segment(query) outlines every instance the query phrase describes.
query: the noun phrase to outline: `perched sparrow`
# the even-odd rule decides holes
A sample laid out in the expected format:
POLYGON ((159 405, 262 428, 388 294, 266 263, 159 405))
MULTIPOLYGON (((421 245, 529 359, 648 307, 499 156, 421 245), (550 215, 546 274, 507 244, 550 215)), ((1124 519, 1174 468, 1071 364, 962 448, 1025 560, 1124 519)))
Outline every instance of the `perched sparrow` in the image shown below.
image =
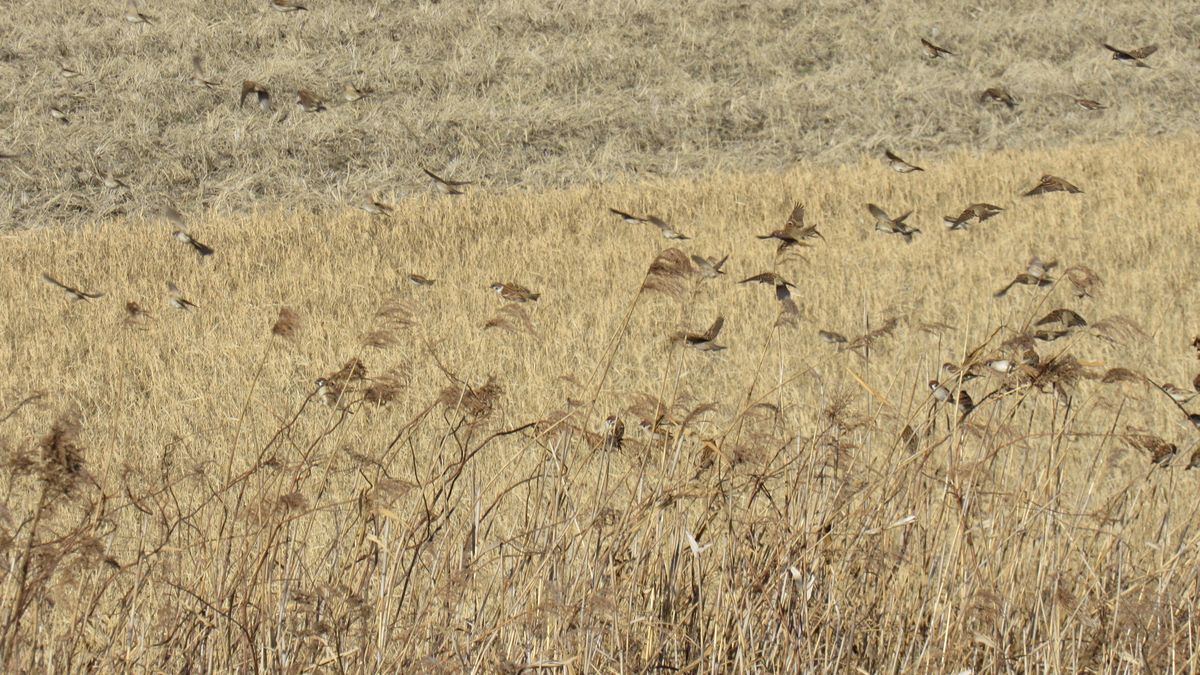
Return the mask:
POLYGON ((687 240, 691 238, 677 231, 673 227, 657 216, 653 215, 648 215, 644 217, 637 216, 611 208, 611 212, 627 222, 641 224, 648 224, 656 226, 664 238, 670 240, 687 240))
POLYGON ((322 377, 315 380, 317 387, 316 396, 326 405, 330 407, 335 407, 338 403, 340 397, 334 383, 327 379, 322 377))
POLYGON ((241 108, 248 97, 253 97, 263 111, 271 111, 271 98, 267 89, 255 81, 245 80, 243 83, 239 100, 239 108, 241 108))
POLYGON ((976 219, 979 224, 1003 211, 1001 207, 986 203, 975 203, 966 207, 963 212, 956 217, 945 216, 944 220, 950 230, 954 230, 965 229, 972 219, 976 219))
POLYGON ((724 320, 723 316, 718 316, 712 325, 702 334, 683 334, 682 338, 684 345, 703 351, 718 351, 726 348, 715 342, 723 326, 724 320))
POLYGON ((1129 65, 1146 68, 1151 67, 1143 61, 1158 50, 1157 45, 1152 45, 1128 51, 1118 49, 1107 44, 1103 44, 1104 48, 1112 52, 1112 59, 1116 60, 1129 65))
POLYGON ((1068 328, 1086 326, 1088 325, 1087 321, 1077 313, 1072 310, 1064 308, 1060 308, 1050 312, 1036 322, 1034 326, 1041 326, 1056 323, 1060 324, 1068 328))
POLYGON ((1014 108, 1018 103, 1005 87, 993 87, 985 90, 979 96, 979 102, 984 103, 995 102, 1002 103, 1010 109, 1014 108))
POLYGON ((965 369, 953 363, 947 362, 942 365, 942 372, 949 378, 961 381, 963 383, 976 379, 982 375, 982 365, 977 363, 973 363, 965 369))
POLYGON ((190 81, 193 85, 210 89, 220 86, 220 83, 210 80, 206 78, 203 69, 203 60, 201 55, 197 54, 192 57, 193 73, 190 81))
POLYGON ((1075 98, 1074 102, 1081 107, 1090 111, 1095 111, 1104 110, 1109 107, 1098 101, 1082 98, 1075 98))
POLYGON ((295 0, 269 0, 269 5, 273 10, 284 13, 303 11, 307 11, 306 7, 295 0))
POLYGON ((885 150, 885 157, 888 161, 891 168, 897 172, 902 173, 909 173, 917 171, 924 171, 924 169, 908 162, 902 159, 889 150, 885 150))
POLYGON ((999 374, 1007 374, 1013 371, 1015 367, 1014 363, 1008 359, 993 359, 985 362, 984 365, 999 374))
POLYGON ((343 93, 343 99, 347 102, 355 102, 360 100, 373 93, 373 90, 365 88, 361 90, 352 84, 348 83, 344 86, 343 93))
POLYGON ((691 259, 696 266, 700 274, 702 279, 712 279, 725 274, 722 268, 729 258, 728 254, 719 260, 712 258, 702 257, 698 255, 692 255, 691 259))
POLYGON ((936 59, 942 56, 953 56, 955 53, 936 45, 921 37, 920 41, 927 57, 932 59, 936 59))
POLYGON ((911 243, 913 234, 920 233, 919 229, 909 227, 904 222, 911 214, 911 210, 894 219, 879 207, 874 204, 867 204, 867 208, 876 221, 875 226, 875 230, 884 232, 886 234, 895 234, 903 237, 907 243, 911 243))
POLYGON ((64 284, 48 274, 44 273, 42 275, 43 281, 58 288, 64 292, 74 301, 89 300, 98 298, 103 296, 103 293, 89 293, 64 284))
POLYGON ((520 302, 537 301, 541 294, 534 293, 527 288, 517 284, 495 282, 488 287, 506 300, 512 302, 520 302))
MULTIPOLYGON (((430 279, 422 275, 414 273, 407 274, 407 279, 413 284, 420 287, 422 286, 427 287, 435 284, 437 280, 430 279)), ((494 291, 494 284, 493 289, 494 291)))
POLYGON ((321 112, 326 110, 325 102, 313 92, 306 89, 301 89, 297 91, 296 105, 304 112, 321 112))
POLYGON ((181 292, 173 282, 169 281, 165 283, 169 295, 168 304, 173 307, 180 310, 188 310, 192 308, 198 308, 198 306, 183 297, 181 292))
POLYGON ((433 185, 438 191, 448 195, 459 195, 464 194, 458 187, 472 184, 468 181, 456 181, 442 178, 428 170, 423 168, 423 172, 432 179, 433 185))
POLYGON ((604 426, 605 432, 603 449, 610 451, 621 449, 623 444, 625 429, 623 422, 615 415, 610 415, 605 421, 604 426))
POLYGON ((1024 193, 1024 196, 1031 196, 1043 194, 1051 192, 1061 191, 1073 194, 1082 193, 1081 189, 1062 178, 1047 174, 1042 176, 1037 186, 1024 193))
POLYGON ((1168 396, 1177 403, 1181 404, 1185 404, 1189 402, 1198 395, 1196 392, 1182 389, 1170 383, 1165 383, 1160 387, 1168 396))

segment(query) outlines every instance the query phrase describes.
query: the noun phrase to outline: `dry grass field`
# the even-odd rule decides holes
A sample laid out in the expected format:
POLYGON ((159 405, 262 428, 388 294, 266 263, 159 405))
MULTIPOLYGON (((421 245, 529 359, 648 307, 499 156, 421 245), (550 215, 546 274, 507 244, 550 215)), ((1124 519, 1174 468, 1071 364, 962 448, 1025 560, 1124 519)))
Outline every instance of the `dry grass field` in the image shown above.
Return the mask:
POLYGON ((659 2, 307 2, 307 11, 273 12, 267 2, 144 2, 145 23, 119 3, 15 1, 0 32, 0 289, 0 481, 0 663, 4 672, 1194 672, 1200 669, 1200 424, 1188 417, 1200 382, 1197 121, 1200 16, 1192 3, 1011 3, 697 2, 667 9, 659 2), (797 202, 821 235, 783 252, 762 235, 783 227, 797 202), (951 231, 942 219, 981 201, 1003 208, 987 221, 951 231), (868 203, 919 228, 910 241, 877 231, 868 203), (1160 47, 1140 69, 1114 61, 1101 44, 1160 47), (666 241, 651 223, 627 223, 609 210, 660 216, 690 239, 666 241), (421 168, 473 183, 455 197, 434 191, 421 168), (271 91, 272 110, 237 101, 247 78, 271 91), (1023 197, 1048 173, 1083 190, 1023 197), (490 291, 494 282, 527 286, 539 299, 516 303, 490 291), (764 272, 793 282, 785 303, 771 284, 739 283, 764 272), (294 102, 301 87, 326 100, 326 111, 305 113, 294 102), (889 147, 925 170, 898 174, 881 157, 889 147), (723 275, 706 278, 695 259, 728 256, 723 275), (1002 85, 1017 105, 980 102, 980 92, 1002 85), (951 58, 927 59, 922 36, 956 52, 951 58), (1086 326, 1042 318, 1061 308, 1079 314, 1086 326), (345 85, 373 91, 359 101, 342 97, 345 85), (358 210, 374 195, 388 212, 358 210))
POLYGON ((964 146, 982 150, 1052 147, 1068 139, 1091 142, 1196 129, 1200 99, 1193 75, 1200 67, 1200 16, 1193 3, 1025 1, 1003 3, 822 1, 688 2, 687 12, 655 0, 559 3, 530 0, 455 2, 309 1, 307 12, 271 12, 267 0, 145 0, 140 8, 154 23, 129 23, 124 2, 12 0, 0 39, 0 153, 18 156, 0 162, 0 229, 143 215, 170 200, 186 212, 236 213, 269 202, 322 213, 359 202, 371 193, 400 196, 427 189, 420 165, 504 190, 564 186, 636 175, 678 177, 785 168, 797 162, 835 165, 888 148, 929 158, 964 146), (1112 61, 1101 42, 1131 49, 1152 43, 1160 45, 1148 68, 1128 68, 1112 61), (258 81, 274 95, 273 112, 237 104, 242 81, 258 81), (1019 102, 1014 109, 979 104, 980 91, 1006 86, 1019 102), (302 87, 329 101, 325 113, 302 113, 293 102, 302 87), (924 36, 958 54, 950 59, 927 60, 918 41, 924 36), (346 84, 375 91, 358 102, 342 100, 346 84), (1101 101, 1110 108, 1099 112, 1075 107, 1075 96, 1101 101), (192 56, 201 56, 205 87, 193 82, 192 56), (105 187, 108 174, 128 187, 105 187))
POLYGON ((1197 669, 1198 472, 1187 471, 1199 432, 1152 382, 1190 386, 1195 373, 1196 221, 1197 138, 1182 136, 923 158, 925 173, 898 175, 876 158, 832 167, 583 185, 531 193, 473 191, 459 198, 426 193, 401 201, 386 219, 348 209, 326 217, 282 210, 191 218, 189 232, 216 252, 202 259, 161 221, 121 220, 66 231, 46 228, 5 236, 0 437, 5 452, 0 643, 8 671, 738 672, 1193 671, 1197 669), (960 387, 940 365, 1021 356, 1031 340, 1040 361, 962 383, 978 406, 966 416, 930 395, 929 379, 960 387), (782 255, 756 236, 781 227, 796 200, 825 238, 782 255), (794 282, 799 318, 782 313, 771 287, 736 282, 772 268, 794 282), (1053 341, 1032 340, 1035 320, 1062 306, 1089 321, 1053 341), (896 215, 912 208, 913 243, 873 231, 868 201, 896 215), (1018 285, 1001 299, 992 296, 1037 256, 1058 262, 1046 287, 1018 285), (651 225, 623 223, 607 208, 660 214, 693 239, 667 243, 651 225), (940 220, 979 200, 1006 210, 966 231, 949 231, 940 220), (671 342, 676 331, 700 332, 722 314, 721 351, 698 351, 671 342), (668 248, 729 259, 724 277, 704 280, 668 248), (486 288, 493 281, 521 283, 542 295, 536 303, 509 305, 486 288), (1066 178, 1084 191, 1021 197, 1045 172, 1066 178), (76 302, 38 278, 43 273, 103 297, 76 302), (168 280, 199 307, 184 311, 168 305, 168 280), (603 429, 610 414, 626 427, 619 449, 603 429), (818 339, 818 329, 844 333, 852 343, 841 349, 818 339), (407 283, 409 272, 437 279, 429 288, 407 283), (1100 279, 1078 297, 1084 268, 1100 279), (327 401, 315 378, 335 381, 327 401))

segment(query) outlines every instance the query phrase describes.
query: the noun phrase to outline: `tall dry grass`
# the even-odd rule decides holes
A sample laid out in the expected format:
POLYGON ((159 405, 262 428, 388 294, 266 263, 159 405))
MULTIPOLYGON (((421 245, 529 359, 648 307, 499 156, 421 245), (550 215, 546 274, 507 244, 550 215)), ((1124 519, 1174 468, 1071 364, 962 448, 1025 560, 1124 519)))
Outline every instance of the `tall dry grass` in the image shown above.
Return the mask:
POLYGON ((1186 469, 1198 432, 1138 375, 1187 385, 1196 372, 1194 298, 1196 137, 1182 137, 923 160, 927 173, 900 177, 877 160, 832 168, 585 186, 533 194, 420 195, 400 202, 389 219, 348 211, 326 218, 282 211, 194 219, 189 231, 217 252, 202 260, 162 223, 132 219, 67 232, 45 229, 5 237, 0 435, 5 450, 0 635, 6 670, 656 671, 1193 671, 1196 666, 1196 474, 1186 469), (1022 353, 1010 340, 1057 306, 1075 309, 1091 324, 1037 348, 1038 366, 964 384, 979 406, 966 418, 928 393, 944 362, 1022 353), (651 226, 620 222, 606 208, 658 213, 695 239, 676 244, 685 254, 732 255, 726 277, 702 282, 678 264, 650 265, 668 247, 651 226), (1079 299, 1068 281, 993 297, 1035 255, 1095 271, 1104 282, 1079 299), (752 238, 780 226, 798 200, 825 240, 778 260, 773 243, 752 238), (785 322, 770 288, 733 282, 772 268, 796 283, 800 320, 785 322), (923 230, 911 245, 873 231, 864 203, 874 202, 923 230), (978 200, 1007 209, 969 232, 947 232, 939 220, 978 200), (723 314, 722 352, 702 353, 671 344, 676 331, 701 332, 723 314), (1018 198, 1043 172, 1064 176, 1085 192, 1018 198), (493 281, 520 283, 542 294, 539 302, 510 307, 485 287, 493 281), (105 297, 77 303, 37 280, 43 271, 105 297), (872 338, 868 349, 838 349, 817 339, 819 329, 872 338), (200 308, 186 313, 166 306, 168 279, 200 308), (619 449, 602 424, 612 414, 626 427, 619 449), (407 284, 410 271, 438 280, 426 289, 407 284), (1169 442, 1179 451, 1171 463, 1152 461, 1169 442))
POLYGON ((564 3, 524 0, 486 2, 307 2, 308 12, 285 14, 270 11, 266 0, 145 0, 140 6, 155 24, 129 24, 123 2, 15 0, 0 31, 0 115, 0 153, 21 155, 0 163, 0 227, 8 228, 143 215, 170 200, 189 213, 245 211, 267 202, 329 212, 375 193, 404 195, 427 189, 420 165, 499 188, 553 187, 634 175, 699 176, 718 171, 776 170, 797 162, 835 164, 888 148, 929 157, 960 149, 1040 148, 1070 139, 1091 142, 1196 129, 1197 14, 1188 2, 1077 3, 1064 1, 991 3, 885 2, 689 2, 685 12, 656 0, 564 3), (237 108, 238 91, 247 78, 272 91, 279 115, 237 108), (1151 69, 1132 69, 1111 61, 1102 41, 1131 49, 1156 42, 1151 69), (996 85, 1006 86, 1020 102, 1014 111, 981 107, 976 95, 996 85), (293 103, 300 87, 330 100, 327 112, 302 115, 293 103), (930 62, 921 54, 921 36, 955 50, 957 58, 930 62), (340 92, 347 83, 376 90, 363 101, 343 104, 340 92), (204 79, 220 83, 211 89, 192 85, 192 55, 204 57, 204 79), (1073 96, 1103 100, 1111 109, 1093 113, 1074 107, 1073 96), (109 171, 130 189, 104 187, 109 171), (53 106, 71 121, 65 125, 48 114, 53 106), (63 65, 79 74, 64 78, 63 65))

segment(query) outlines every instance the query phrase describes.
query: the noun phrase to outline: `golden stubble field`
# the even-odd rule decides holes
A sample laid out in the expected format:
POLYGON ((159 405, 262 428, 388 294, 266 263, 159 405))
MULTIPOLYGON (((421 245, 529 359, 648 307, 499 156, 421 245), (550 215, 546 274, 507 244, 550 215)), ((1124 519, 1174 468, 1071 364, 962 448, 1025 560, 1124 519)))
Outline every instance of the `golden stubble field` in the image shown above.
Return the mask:
POLYGON ((1198 473, 1186 469, 1199 434, 1164 394, 1139 381, 1103 382, 1117 367, 1189 388, 1199 367, 1193 347, 1196 274, 1195 136, 913 160, 928 171, 900 176, 876 159, 837 167, 574 187, 531 194, 421 195, 399 201, 387 219, 350 210, 325 217, 274 209, 238 217, 189 214, 188 231, 217 252, 202 260, 159 220, 116 221, 69 231, 41 229, 3 237, 0 438, 6 451, 1 642, 9 669, 400 670, 725 671, 1194 670, 1198 473), (1002 344, 1056 307, 1073 308, 1091 324, 1037 348, 1042 364, 1015 376, 988 375, 964 385, 980 406, 964 419, 928 394, 943 362, 1021 352, 1002 344), (672 244, 689 254, 730 257, 725 278, 646 279, 651 260, 672 244), (781 226, 796 201, 825 239, 780 259, 772 242, 753 238, 781 226), (782 324, 771 287, 734 282, 773 268, 794 283, 800 321, 782 324), (1059 262, 1056 284, 992 297, 1035 256, 1059 262), (704 353, 671 345, 673 332, 704 329, 721 314, 724 351, 704 353), (872 231, 868 201, 924 230, 911 243, 872 231), (328 406, 313 382, 359 358, 366 371, 328 406), (982 200, 1006 211, 966 232, 948 232, 940 220, 982 200), (622 223, 607 208, 660 215, 694 239, 666 243, 651 226, 622 223), (508 315, 488 283, 519 282, 542 296, 508 315), (839 350, 817 338, 818 329, 857 336, 885 326, 868 351, 839 350), (1044 172, 1068 178, 1084 193, 1020 197, 1044 172), (1062 273, 1083 265, 1104 282, 1079 299, 1062 273), (40 280, 42 272, 104 297, 76 303, 40 280), (626 425, 623 448, 606 447, 602 421, 613 413, 626 425), (168 280, 199 307, 188 312, 167 306, 168 280), (1179 447, 1173 462, 1151 462, 1158 442, 1179 447), (653 438, 637 424, 659 413, 664 434, 653 438), (407 283, 408 272, 438 280, 428 289, 407 283), (295 314, 273 335, 282 306, 295 314), (499 315, 515 330, 483 327, 499 315))

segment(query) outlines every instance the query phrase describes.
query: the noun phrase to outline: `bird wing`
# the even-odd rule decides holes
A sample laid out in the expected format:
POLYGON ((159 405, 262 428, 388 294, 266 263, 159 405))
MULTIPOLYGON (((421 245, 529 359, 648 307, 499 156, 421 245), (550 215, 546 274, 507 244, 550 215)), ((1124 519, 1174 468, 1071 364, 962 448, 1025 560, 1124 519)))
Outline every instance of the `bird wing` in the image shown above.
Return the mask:
POLYGON ((803 226, 804 218, 804 206, 798 203, 793 208, 785 225, 786 228, 800 228, 803 226))
POLYGON ((67 286, 53 277, 46 273, 42 273, 42 277, 43 281, 68 292, 72 292, 76 290, 67 286))
POLYGON ((1102 43, 1104 48, 1105 48, 1117 55, 1121 57, 1128 58, 1136 58, 1131 53, 1114 47, 1106 43, 1102 43))
POLYGON ((752 276, 741 281, 739 283, 743 284, 746 283, 754 282, 766 284, 772 284, 776 283, 777 275, 770 272, 765 272, 752 276))
POLYGON ((1158 48, 1157 45, 1150 45, 1138 49, 1129 51, 1128 55, 1139 60, 1144 59, 1156 52, 1158 48))
POLYGON ((647 222, 642 218, 610 207, 609 211, 627 222, 634 223, 642 223, 647 222))
POLYGON ((867 204, 867 208, 874 218, 881 223, 892 224, 893 222, 886 212, 876 205, 872 203, 867 204))
POLYGON ((724 320, 724 316, 718 316, 714 322, 702 336, 703 340, 710 342, 716 340, 723 326, 724 320))

